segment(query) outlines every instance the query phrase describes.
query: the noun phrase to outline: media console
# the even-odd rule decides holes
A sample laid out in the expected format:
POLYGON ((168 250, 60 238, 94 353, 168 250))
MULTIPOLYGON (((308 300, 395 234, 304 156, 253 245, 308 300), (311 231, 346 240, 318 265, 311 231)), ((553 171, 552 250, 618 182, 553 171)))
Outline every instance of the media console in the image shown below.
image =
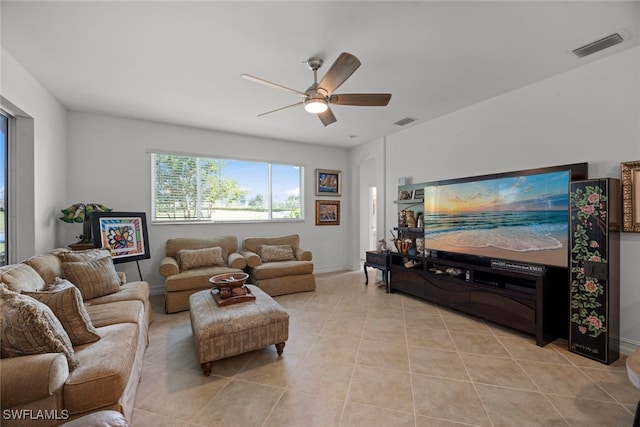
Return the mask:
POLYGON ((399 291, 533 335, 538 346, 543 346, 557 338, 566 338, 568 334, 568 269, 543 267, 485 259, 470 260, 453 255, 435 254, 437 256, 422 256, 403 253, 391 253, 391 269, 390 292, 399 291), (413 260, 414 266, 408 267, 404 264, 411 265, 413 260))

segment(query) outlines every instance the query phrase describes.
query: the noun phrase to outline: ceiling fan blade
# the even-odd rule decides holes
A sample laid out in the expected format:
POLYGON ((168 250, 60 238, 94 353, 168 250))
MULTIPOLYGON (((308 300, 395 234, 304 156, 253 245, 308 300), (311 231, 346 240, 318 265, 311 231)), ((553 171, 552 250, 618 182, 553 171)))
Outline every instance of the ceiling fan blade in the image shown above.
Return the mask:
POLYGON ((254 76, 247 74, 242 74, 241 77, 247 80, 260 84, 270 87, 278 89, 282 89, 296 94, 301 95, 306 97, 307 95, 303 92, 274 83, 254 76))
POLYGON ((332 111, 328 108, 325 112, 317 114, 319 118, 325 127, 337 121, 337 120, 332 111))
POLYGON ((301 105, 304 103, 302 101, 286 106, 266 112, 259 114, 258 117, 277 112, 294 107, 300 105, 301 105))
POLYGON ((357 69, 361 64, 359 60, 353 55, 344 51, 331 66, 320 82, 318 84, 318 88, 324 89, 327 93, 322 95, 326 96, 330 94, 347 80, 357 69))
POLYGON ((368 93, 364 94, 336 94, 330 96, 329 100, 330 104, 359 106, 386 106, 391 98, 392 94, 375 94, 368 93))

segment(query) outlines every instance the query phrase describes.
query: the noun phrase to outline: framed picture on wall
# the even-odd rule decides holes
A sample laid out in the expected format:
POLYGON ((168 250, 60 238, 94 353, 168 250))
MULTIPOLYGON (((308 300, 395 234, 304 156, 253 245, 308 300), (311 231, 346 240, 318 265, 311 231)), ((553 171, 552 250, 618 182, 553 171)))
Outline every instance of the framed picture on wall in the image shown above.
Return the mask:
POLYGON ((629 232, 640 232, 640 161, 634 161, 632 162, 625 162, 621 163, 621 168, 622 208, 622 231, 629 232))
POLYGON ((340 201, 330 201, 316 200, 316 220, 315 225, 340 225, 340 201))
POLYGON ((94 245, 97 248, 106 248, 110 250, 114 263, 119 263, 135 261, 150 258, 149 246, 145 213, 129 212, 94 212, 91 216, 94 245))
POLYGON ((336 170, 316 169, 316 196, 341 196, 342 180, 342 171, 336 170))

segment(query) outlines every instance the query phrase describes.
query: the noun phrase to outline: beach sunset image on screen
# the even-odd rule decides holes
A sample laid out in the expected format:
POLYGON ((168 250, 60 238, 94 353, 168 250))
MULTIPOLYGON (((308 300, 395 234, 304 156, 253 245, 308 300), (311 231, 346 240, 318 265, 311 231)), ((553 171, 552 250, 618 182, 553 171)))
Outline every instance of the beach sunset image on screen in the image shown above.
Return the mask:
POLYGON ((424 232, 426 249, 450 252, 554 266, 566 267, 568 256, 569 192, 570 170, 562 171, 477 180, 424 187, 424 232))

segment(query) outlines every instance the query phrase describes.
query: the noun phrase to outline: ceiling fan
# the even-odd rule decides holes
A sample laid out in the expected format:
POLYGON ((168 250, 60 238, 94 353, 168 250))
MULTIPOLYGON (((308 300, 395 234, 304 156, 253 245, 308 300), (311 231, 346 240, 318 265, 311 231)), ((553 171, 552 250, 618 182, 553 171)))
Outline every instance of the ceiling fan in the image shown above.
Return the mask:
POLYGON ((325 127, 337 121, 328 104, 358 106, 387 106, 392 94, 361 93, 349 94, 333 94, 333 91, 345 82, 357 69, 362 64, 356 56, 343 51, 329 69, 320 82, 317 81, 317 71, 323 64, 323 59, 316 57, 309 58, 305 63, 314 73, 314 83, 303 92, 293 89, 247 74, 242 74, 243 78, 263 85, 288 91, 301 96, 302 101, 283 107, 260 114, 259 117, 303 104, 306 111, 317 115, 325 127))

